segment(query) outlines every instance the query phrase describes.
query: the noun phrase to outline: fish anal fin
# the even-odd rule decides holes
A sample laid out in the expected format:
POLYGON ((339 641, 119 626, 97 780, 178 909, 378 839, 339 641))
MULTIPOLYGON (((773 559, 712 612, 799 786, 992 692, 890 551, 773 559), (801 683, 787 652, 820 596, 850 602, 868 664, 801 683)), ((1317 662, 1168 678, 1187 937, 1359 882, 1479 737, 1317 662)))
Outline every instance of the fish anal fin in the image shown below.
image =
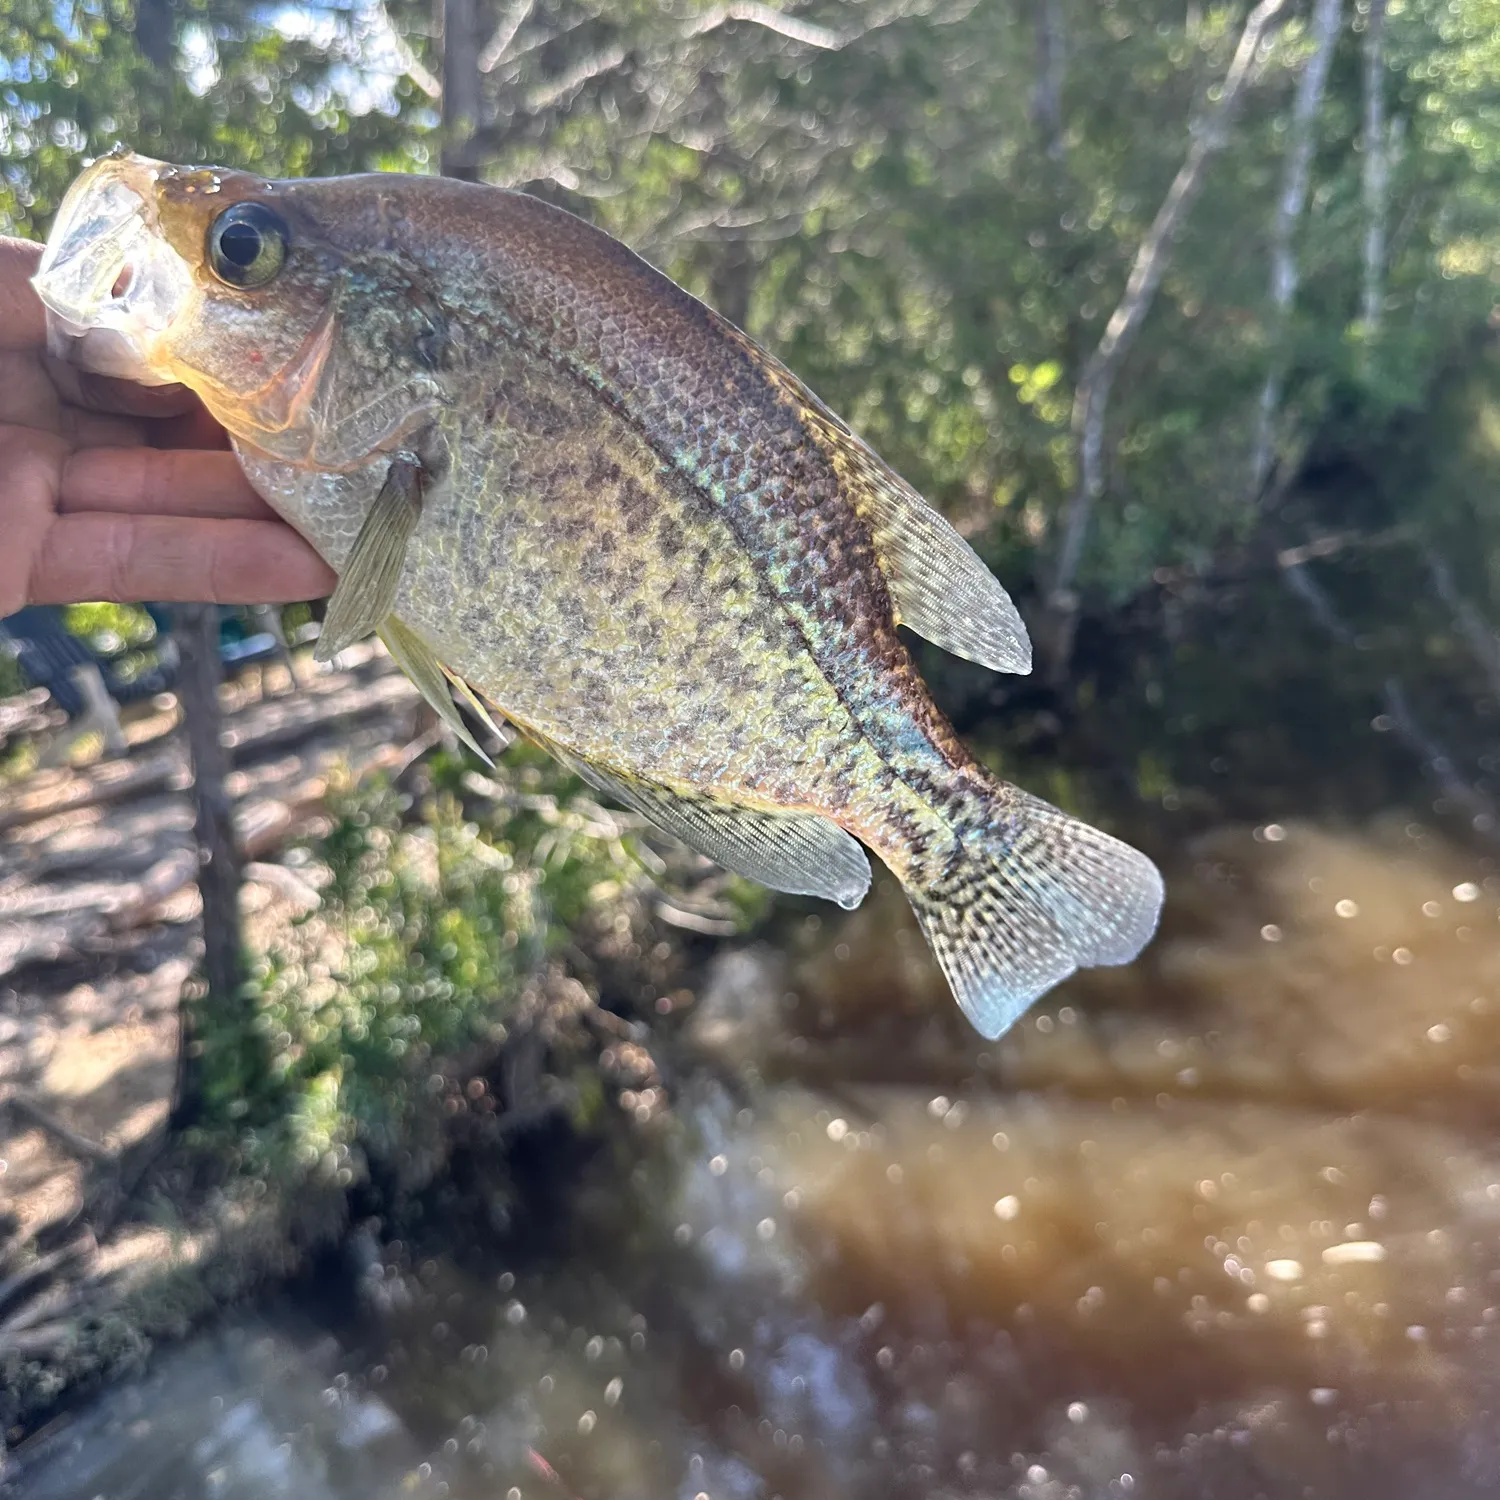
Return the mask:
MULTIPOLYGON (((493 767, 493 761, 472 735, 452 699, 449 687, 451 676, 425 641, 395 616, 391 614, 380 624, 379 633, 393 659, 418 689, 422 696, 454 733, 488 765, 493 767)), ((491 719, 464 683, 459 685, 486 726, 498 733, 491 719)))
POLYGON ((595 763, 527 728, 526 733, 564 765, 596 788, 728 870, 785 893, 822 897, 850 910, 861 903, 871 879, 868 859, 859 843, 834 823, 818 815, 751 808, 692 793, 685 793, 657 782, 595 763))
POLYGON ((507 742, 507 736, 495 722, 488 708, 464 678, 444 665, 442 671, 467 704, 478 720, 503 744, 507 742))

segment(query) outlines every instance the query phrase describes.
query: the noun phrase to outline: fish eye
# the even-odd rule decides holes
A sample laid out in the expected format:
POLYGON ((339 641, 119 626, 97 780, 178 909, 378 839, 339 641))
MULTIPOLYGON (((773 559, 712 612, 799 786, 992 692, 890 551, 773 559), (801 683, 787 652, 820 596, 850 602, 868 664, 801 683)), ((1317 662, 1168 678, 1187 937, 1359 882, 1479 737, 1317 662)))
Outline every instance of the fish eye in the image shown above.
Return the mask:
POLYGON ((217 278, 234 288, 248 289, 263 286, 276 276, 284 262, 289 240, 287 225, 273 210, 257 202, 243 202, 226 209, 210 226, 208 237, 208 257, 211 269, 217 278))

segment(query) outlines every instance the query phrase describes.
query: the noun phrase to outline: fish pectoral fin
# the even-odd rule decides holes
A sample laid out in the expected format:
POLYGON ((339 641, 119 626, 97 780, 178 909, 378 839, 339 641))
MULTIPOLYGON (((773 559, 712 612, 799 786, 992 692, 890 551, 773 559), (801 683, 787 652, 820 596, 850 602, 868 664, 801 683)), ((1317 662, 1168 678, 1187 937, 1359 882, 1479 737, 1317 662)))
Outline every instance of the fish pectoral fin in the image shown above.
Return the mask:
POLYGON ((1007 592, 964 539, 796 377, 777 364, 734 325, 713 315, 725 334, 797 410, 833 463, 856 513, 871 529, 876 555, 900 623, 950 653, 1002 672, 1026 674, 1031 670, 1031 647, 1026 627, 1007 592))
POLYGON ((821 897, 850 910, 858 905, 868 890, 871 877, 868 859, 860 843, 834 823, 814 814, 777 812, 734 805, 696 794, 685 794, 645 778, 599 765, 527 730, 552 756, 586 781, 727 870, 786 893, 821 897))
POLYGON ((420 518, 422 502, 422 468, 420 460, 409 454, 394 455, 387 476, 359 531, 334 590, 314 652, 315 660, 330 661, 342 649, 380 628, 393 611, 408 543, 420 518))
POLYGON ((380 624, 379 633, 392 657, 444 722, 489 766, 494 766, 491 758, 477 742, 465 724, 452 698, 449 688, 450 679, 458 685, 478 717, 499 739, 503 737, 486 710, 469 688, 446 670, 432 651, 420 637, 394 615, 390 615, 380 624))

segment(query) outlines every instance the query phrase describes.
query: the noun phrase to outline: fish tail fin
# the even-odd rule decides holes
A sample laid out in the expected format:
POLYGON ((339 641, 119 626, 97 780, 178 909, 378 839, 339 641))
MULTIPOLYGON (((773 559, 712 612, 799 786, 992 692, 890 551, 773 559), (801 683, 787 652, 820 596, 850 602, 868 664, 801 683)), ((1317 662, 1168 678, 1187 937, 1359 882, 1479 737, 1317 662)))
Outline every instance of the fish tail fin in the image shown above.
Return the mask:
POLYGON ((1037 998, 1080 967, 1124 964, 1134 959, 1155 932, 1163 896, 1162 878, 1152 862, 1130 846, 1005 783, 992 783, 986 790, 967 791, 963 800, 974 807, 955 820, 956 840, 911 864, 904 881, 909 901, 964 1013, 985 1038, 999 1038, 1037 998))

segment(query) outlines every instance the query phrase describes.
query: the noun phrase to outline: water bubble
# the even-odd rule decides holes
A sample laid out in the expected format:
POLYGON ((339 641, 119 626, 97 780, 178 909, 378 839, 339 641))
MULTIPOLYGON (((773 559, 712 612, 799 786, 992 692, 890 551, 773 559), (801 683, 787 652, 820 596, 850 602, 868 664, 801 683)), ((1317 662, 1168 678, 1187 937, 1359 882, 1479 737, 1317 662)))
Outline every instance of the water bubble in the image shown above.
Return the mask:
POLYGON ((722 1177, 728 1170, 728 1158, 721 1154, 712 1158, 709 1164, 711 1174, 716 1177, 722 1177))
POLYGON ((1266 1294, 1258 1292, 1249 1296, 1246 1301, 1247 1308, 1251 1313, 1262 1314, 1269 1311, 1271 1304, 1270 1299, 1266 1294))
POLYGON ((1075 1424, 1080 1424, 1086 1420, 1089 1414, 1087 1405, 1079 1400, 1068 1404, 1067 1413, 1068 1420, 1075 1424))
POLYGON ((776 1233, 776 1224, 773 1218, 768 1217, 760 1220, 756 1227, 756 1232, 761 1241, 766 1242, 770 1241, 776 1233))
POLYGON ((1262 939, 1268 942, 1280 942, 1283 935, 1282 929, 1277 924, 1265 924, 1260 931, 1262 939))
POLYGON ((1378 1242, 1366 1240, 1354 1240, 1328 1246, 1322 1252, 1322 1261, 1328 1265, 1338 1265, 1382 1262, 1386 1257, 1386 1248, 1378 1242))
POLYGON ((1423 903, 1422 910, 1425 915, 1431 918, 1438 918, 1441 914, 1441 907, 1437 901, 1428 901, 1423 903))
POLYGON ((1284 840, 1286 836, 1286 831, 1281 825, 1273 823, 1265 826, 1263 833, 1264 838, 1269 842, 1279 842, 1284 840))
POLYGON ((1413 961, 1413 953, 1405 947, 1396 947, 1392 953, 1392 961, 1398 965, 1410 965, 1413 961))
POLYGON ((1269 1261, 1266 1266, 1266 1274, 1273 1280, 1284 1282, 1295 1282, 1302 1278, 1304 1269, 1300 1261, 1290 1258, 1280 1258, 1269 1261))
POLYGON ((1337 902, 1334 909, 1337 915, 1348 920, 1358 915, 1359 908, 1356 902, 1351 899, 1345 898, 1337 902))
POLYGON ((1465 882, 1453 887, 1452 894, 1454 899, 1462 903, 1471 903, 1480 899, 1481 891, 1479 886, 1471 882, 1465 882))
POLYGON ((993 1210, 997 1218, 1006 1221, 1013 1220, 1018 1216, 1021 1206, 1019 1198, 1012 1194, 1004 1197, 995 1202, 993 1210))
POLYGON ((1437 1023, 1427 1029, 1426 1034, 1429 1041, 1436 1043, 1443 1043, 1451 1040, 1453 1034, 1450 1027, 1443 1023, 1437 1023))
POLYGON ((1043 1484, 1048 1480, 1049 1476, 1048 1470, 1040 1464, 1032 1464, 1027 1471, 1027 1479, 1034 1484, 1043 1484))
POLYGON ((602 1336, 596 1335, 589 1339, 585 1347, 585 1355, 587 1360, 594 1362, 603 1354, 604 1342, 602 1336))
POLYGON ((731 1370, 738 1372, 744 1368, 745 1358, 743 1349, 735 1348, 729 1353, 728 1362, 731 1370))
POLYGON ((578 1420, 578 1431, 583 1435, 587 1435, 592 1432, 597 1422, 597 1414, 592 1410, 586 1410, 578 1420))
POLYGON ((886 1169, 886 1178, 894 1185, 899 1185, 902 1181, 904 1175, 902 1166, 898 1163, 891 1163, 886 1169))
POLYGON ((837 1143, 842 1141, 849 1132, 849 1127, 846 1121, 841 1118, 835 1118, 826 1126, 826 1133, 830 1141, 837 1143))
POLYGON ((518 1326, 526 1319, 526 1310, 523 1304, 517 1300, 512 1300, 507 1306, 505 1312, 506 1321, 513 1326, 518 1326))

